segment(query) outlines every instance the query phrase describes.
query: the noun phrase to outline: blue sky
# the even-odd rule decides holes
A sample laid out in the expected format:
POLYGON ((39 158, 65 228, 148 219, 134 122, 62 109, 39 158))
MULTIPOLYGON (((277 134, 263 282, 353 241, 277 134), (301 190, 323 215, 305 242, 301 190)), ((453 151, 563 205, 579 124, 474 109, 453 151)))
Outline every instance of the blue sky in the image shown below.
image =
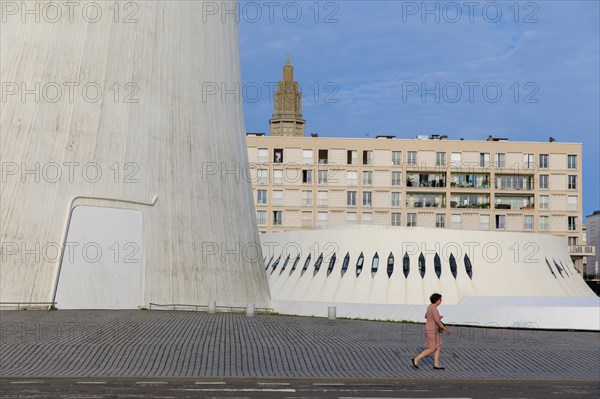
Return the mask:
POLYGON ((289 50, 295 69, 295 77, 303 89, 303 108, 308 133, 318 132, 321 137, 374 137, 380 134, 394 135, 399 138, 413 138, 418 134, 447 134, 452 139, 485 139, 490 134, 516 141, 547 141, 551 135, 559 141, 583 143, 583 217, 600 208, 600 116, 600 10, 598 1, 564 1, 518 2, 477 2, 470 8, 463 2, 424 2, 388 1, 347 1, 251 2, 242 0, 240 4, 240 44, 243 82, 246 89, 245 104, 246 130, 266 133, 273 107, 268 83, 281 79, 281 69, 289 50))

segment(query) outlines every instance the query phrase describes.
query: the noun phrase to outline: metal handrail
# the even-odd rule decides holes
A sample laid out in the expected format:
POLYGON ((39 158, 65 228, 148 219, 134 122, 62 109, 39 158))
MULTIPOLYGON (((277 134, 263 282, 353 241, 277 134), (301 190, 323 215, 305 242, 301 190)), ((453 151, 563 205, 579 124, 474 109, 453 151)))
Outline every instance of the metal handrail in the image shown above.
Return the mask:
MULTIPOLYGON (((169 307, 174 310, 178 307, 193 307, 196 311, 200 308, 204 308, 208 309, 209 305, 182 304, 163 304, 149 303, 149 309, 152 309, 152 306, 159 307, 169 307)), ((229 309, 230 311, 235 309, 245 311, 247 307, 226 306, 218 305, 214 308, 219 309, 229 309)), ((273 312, 275 308, 255 308, 256 311, 273 312)))

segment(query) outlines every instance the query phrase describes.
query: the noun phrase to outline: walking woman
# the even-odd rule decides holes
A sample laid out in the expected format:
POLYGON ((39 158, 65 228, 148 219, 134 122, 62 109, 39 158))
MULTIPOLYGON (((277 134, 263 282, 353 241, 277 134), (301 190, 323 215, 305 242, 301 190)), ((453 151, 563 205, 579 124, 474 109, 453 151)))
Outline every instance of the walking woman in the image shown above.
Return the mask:
POLYGON ((442 343, 441 336, 442 331, 449 335, 450 335, 450 331, 441 321, 442 315, 441 317, 437 308, 442 303, 442 295, 435 293, 430 298, 431 303, 428 307, 425 316, 426 320, 427 318, 425 329, 426 338, 425 345, 426 349, 420 353, 417 357, 411 359, 412 367, 418 368, 419 361, 423 358, 433 353, 434 355, 434 370, 444 370, 445 368, 440 366, 439 361, 442 343))

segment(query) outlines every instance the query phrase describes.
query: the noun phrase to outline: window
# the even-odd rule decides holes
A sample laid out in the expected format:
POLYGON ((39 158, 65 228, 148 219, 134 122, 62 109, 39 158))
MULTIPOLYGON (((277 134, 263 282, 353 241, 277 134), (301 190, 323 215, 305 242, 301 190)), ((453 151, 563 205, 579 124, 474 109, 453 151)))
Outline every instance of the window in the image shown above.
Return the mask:
POLYGON ((549 208, 549 196, 547 195, 540 195, 539 198, 539 209, 544 210, 550 209, 549 208))
POLYGON ((362 184, 365 185, 372 185, 373 177, 373 172, 371 171, 363 171, 363 179, 362 184))
POLYGON ((482 230, 489 230, 490 228, 490 215, 480 215, 479 218, 479 229, 482 230))
POLYGON ((542 231, 548 231, 549 229, 549 216, 539 216, 539 230, 542 231))
POLYGON ((312 212, 308 212, 304 211, 306 212, 302 212, 302 227, 312 227, 313 223, 312 218, 312 212))
POLYGON ((399 172, 395 171, 393 172, 392 173, 392 186, 401 186, 402 182, 402 172, 399 172))
POLYGON ((372 205, 372 192, 363 192, 362 195, 362 205, 367 207, 371 207, 372 205))
POLYGON ((323 226, 327 225, 328 219, 328 213, 326 212, 318 212, 317 215, 317 225, 319 226, 323 226))
POLYGON ((549 175, 539 175, 539 189, 548 189, 549 185, 549 175))
POLYGON ((390 278, 393 273, 394 263, 394 257, 391 251, 390 253, 387 262, 387 274, 390 278))
POLYGON ((369 150, 365 150, 364 152, 363 150, 363 165, 372 165, 372 161, 373 151, 369 150))
POLYGON ((355 191, 348 191, 347 194, 347 205, 350 206, 356 206, 357 202, 357 192, 355 191))
POLYGON ((318 163, 321 164, 327 164, 328 162, 328 150, 324 149, 320 149, 319 151, 318 149, 318 163))
POLYGON ((281 190, 274 190, 272 193, 272 205, 278 206, 282 206, 283 204, 283 191, 281 190))
POLYGON ((408 165, 414 166, 417 165, 417 152, 415 151, 408 151, 407 157, 407 161, 408 165))
POLYGON ((283 149, 274 149, 274 163, 283 163, 283 149))
POLYGON ((267 211, 257 211, 256 216, 257 214, 257 224, 260 226, 266 226, 267 222, 267 211))
POLYGON ((392 165, 399 166, 402 164, 402 155, 401 151, 392 151, 392 165))
POLYGON ((496 223, 495 228, 499 230, 504 230, 505 228, 505 215, 496 215, 495 217, 495 221, 496 223))
POLYGON ((408 213, 407 216, 407 227, 416 227, 417 223, 417 217, 416 213, 408 213))
POLYGON ((549 155, 547 154, 539 154, 539 168, 547 169, 549 166, 549 155))
POLYGON ((319 170, 318 173, 318 184, 321 184, 326 185, 328 181, 327 182, 328 172, 327 170, 319 170))
POLYGON ((359 276, 362 271, 364 260, 364 256, 362 251, 357 260, 356 269, 356 275, 359 276))
POLYGON ((283 170, 273 170, 273 184, 283 184, 283 170))
POLYGON ((273 224, 274 226, 278 226, 282 225, 283 217, 283 211, 273 211, 273 224))
POLYGON ((352 186, 356 186, 357 184, 357 171, 347 171, 347 185, 352 186))
POLYGON ((372 260, 372 264, 371 271, 373 275, 378 272, 379 258, 378 253, 376 252, 372 260))
POLYGON ((578 197, 576 196, 568 196, 567 199, 567 210, 570 211, 574 211, 578 210, 578 197))
POLYGON ((524 215, 523 224, 523 229, 526 230, 533 230, 534 228, 534 216, 532 215, 524 215))
POLYGON ((479 166, 483 168, 486 168, 490 166, 490 154, 488 153, 480 153, 480 164, 479 166))
POLYGON ((306 164, 312 164, 313 162, 313 151, 311 150, 304 149, 303 152, 303 163, 306 164))
POLYGON ((326 191, 318 191, 317 194, 317 206, 321 207, 326 206, 328 206, 328 192, 326 191))
POLYGON ((350 165, 357 165, 357 151, 355 150, 348 150, 347 153, 347 164, 350 165))
POLYGON ((305 206, 311 206, 312 204, 312 191, 308 190, 303 190, 302 193, 302 205, 305 206))
POLYGON ((362 213, 362 224, 365 225, 371 225, 372 223, 372 213, 362 213))
POLYGON ((578 245, 578 237, 568 237, 568 245, 573 246, 578 245))
POLYGON ((392 213, 391 216, 391 225, 394 226, 401 226, 401 213, 392 213))
POLYGON ((456 168, 460 168, 462 165, 462 154, 459 152, 455 152, 451 153, 451 167, 456 168))
POLYGON ((455 258, 453 254, 451 252, 449 260, 450 268, 452 274, 455 279, 456 279, 457 275, 457 266, 455 258))
POLYGON ((407 252, 405 252, 405 254, 403 257, 403 273, 406 279, 407 276, 408 277, 410 270, 410 258, 407 252))
POLYGON ((308 169, 310 170, 302 170, 302 182, 305 183, 309 184, 312 183, 312 170, 308 169))
POLYGON ((529 153, 525 153, 524 155, 523 153, 523 168, 526 169, 533 169, 534 167, 534 154, 529 153))
POLYGON ((568 216, 568 230, 571 231, 577 231, 577 217, 575 216, 568 216))
POLYGON ((267 163, 268 161, 268 149, 263 148, 259 148, 258 151, 258 163, 267 163))
POLYGON ((434 259, 434 267, 435 273, 438 278, 439 279, 441 275, 442 268, 441 264, 441 260, 438 254, 436 252, 434 259))
POLYGON ((444 152, 436 152, 436 166, 438 166, 442 167, 446 165, 446 153, 444 152))
POLYGON ((418 263, 419 273, 423 279, 426 271, 426 267, 425 258, 423 254, 424 253, 421 253, 418 259, 418 263))
POLYGON ((352 225, 356 224, 357 222, 357 213, 355 212, 348 212, 346 215, 346 220, 347 224, 352 225))
POLYGON ((497 153, 496 156, 496 166, 499 168, 504 168, 506 165, 506 158, 505 153, 497 153))
POLYGON ((350 259, 349 253, 347 253, 343 261, 341 271, 342 276, 345 274, 348 268, 350 259))
POLYGON ((267 184, 268 178, 268 170, 266 169, 258 169, 257 172, 257 184, 267 184))
POLYGON ((577 176, 575 175, 568 175, 568 189, 573 190, 577 189, 577 176))
POLYGON ((577 155, 568 155, 568 169, 577 169, 577 155))
POLYGON ((399 192, 392 192, 391 195, 391 206, 394 207, 400 207, 401 205, 401 193, 399 192))
POLYGON ((436 228, 445 228, 445 214, 436 214, 436 228))
POLYGON ((267 204, 267 190, 257 190, 257 204, 267 204))
POLYGON ((452 214, 451 217, 451 225, 452 229, 461 229, 461 215, 459 214, 452 214))

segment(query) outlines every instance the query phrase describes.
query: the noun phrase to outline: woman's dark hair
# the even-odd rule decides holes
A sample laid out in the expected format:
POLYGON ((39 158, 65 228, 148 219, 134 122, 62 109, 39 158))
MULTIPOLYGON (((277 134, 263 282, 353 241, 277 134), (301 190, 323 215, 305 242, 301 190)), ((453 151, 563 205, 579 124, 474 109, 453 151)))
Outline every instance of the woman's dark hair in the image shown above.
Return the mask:
POLYGON ((435 304, 438 300, 442 298, 442 295, 437 293, 435 293, 430 296, 430 302, 433 304, 435 304))

